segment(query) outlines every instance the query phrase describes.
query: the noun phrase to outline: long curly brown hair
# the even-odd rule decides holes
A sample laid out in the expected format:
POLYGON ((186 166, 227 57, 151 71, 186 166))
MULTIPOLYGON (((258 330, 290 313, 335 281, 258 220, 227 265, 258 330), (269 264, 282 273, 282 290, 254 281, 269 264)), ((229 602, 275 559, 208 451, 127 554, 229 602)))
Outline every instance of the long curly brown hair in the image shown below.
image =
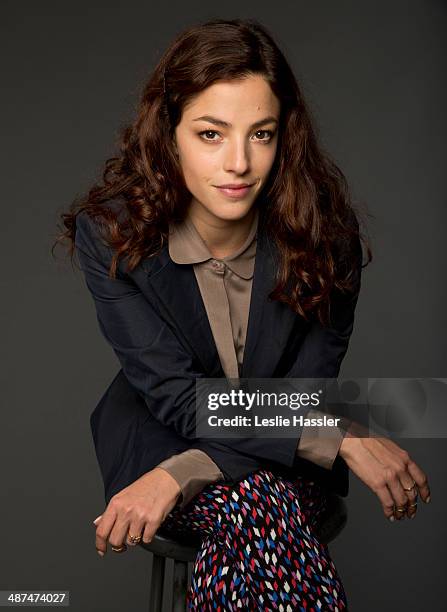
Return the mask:
POLYGON ((340 169, 318 143, 311 116, 292 70, 269 32, 255 20, 236 19, 232 20, 216 19, 193 26, 179 34, 161 58, 144 88, 134 122, 121 130, 119 144, 120 154, 106 161, 101 182, 95 183, 84 197, 73 202, 68 212, 60 214, 65 228, 52 247, 65 238, 71 241, 70 254, 73 259, 77 214, 84 210, 99 222, 104 240, 114 252, 109 273, 111 278, 115 277, 119 256, 127 259, 127 271, 133 270, 143 258, 155 256, 167 242, 170 222, 184 219, 191 198, 172 141, 175 128, 181 120, 182 110, 191 98, 219 80, 240 79, 253 74, 263 76, 280 102, 280 119, 277 153, 268 179, 260 196, 266 226, 278 251, 277 285, 269 295, 270 299, 282 301, 306 319, 313 313, 324 324, 328 323, 330 296, 334 288, 350 292, 358 279, 358 253, 362 241, 367 245, 367 260, 363 267, 372 260, 371 250, 364 235, 360 232, 359 210, 354 210, 346 179, 340 169), (112 199, 122 201, 121 211, 106 204, 112 199))

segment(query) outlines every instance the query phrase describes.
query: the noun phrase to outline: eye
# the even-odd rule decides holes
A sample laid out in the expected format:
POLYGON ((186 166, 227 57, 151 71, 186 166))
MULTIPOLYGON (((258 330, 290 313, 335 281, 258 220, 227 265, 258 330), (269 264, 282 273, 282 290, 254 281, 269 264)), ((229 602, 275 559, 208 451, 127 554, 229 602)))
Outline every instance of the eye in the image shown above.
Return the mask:
MULTIPOLYGON (((205 130, 198 133, 199 137, 206 141, 211 142, 217 142, 218 139, 212 137, 210 138, 207 136, 219 135, 219 132, 212 130, 205 130)), ((256 141, 268 143, 273 137, 275 133, 271 130, 257 130, 254 134, 262 134, 267 135, 267 138, 256 138, 256 141)))
POLYGON ((254 134, 267 134, 269 138, 266 138, 256 139, 262 142, 269 142, 272 138, 274 134, 274 132, 270 130, 259 130, 254 134))
POLYGON ((199 136, 203 139, 209 141, 215 141, 215 139, 213 138, 205 138, 204 135, 207 134, 207 135, 212 134, 218 134, 218 132, 213 130, 204 130, 206 131, 199 132, 199 136))

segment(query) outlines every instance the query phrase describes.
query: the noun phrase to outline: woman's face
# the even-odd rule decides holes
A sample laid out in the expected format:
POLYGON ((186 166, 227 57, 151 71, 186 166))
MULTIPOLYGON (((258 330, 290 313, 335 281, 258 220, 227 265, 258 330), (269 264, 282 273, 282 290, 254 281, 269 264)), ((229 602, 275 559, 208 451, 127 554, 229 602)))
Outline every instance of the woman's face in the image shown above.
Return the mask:
POLYGON ((237 220, 243 218, 251 208, 267 179, 276 155, 278 136, 280 103, 263 77, 257 75, 247 77, 243 80, 220 81, 210 86, 194 98, 185 108, 180 122, 175 129, 175 141, 184 178, 192 197, 191 205, 203 219, 237 220), (218 186, 249 184, 248 188, 242 190, 230 189, 226 191, 218 186))

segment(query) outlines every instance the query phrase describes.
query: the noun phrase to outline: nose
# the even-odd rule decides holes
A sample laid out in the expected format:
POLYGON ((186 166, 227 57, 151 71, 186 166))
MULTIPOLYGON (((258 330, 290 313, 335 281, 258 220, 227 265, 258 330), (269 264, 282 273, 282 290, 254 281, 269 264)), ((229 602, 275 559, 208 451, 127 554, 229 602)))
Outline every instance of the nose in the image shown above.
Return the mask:
POLYGON ((225 147, 224 158, 224 170, 228 172, 234 172, 241 175, 247 172, 249 168, 249 157, 248 146, 244 137, 230 139, 225 147))

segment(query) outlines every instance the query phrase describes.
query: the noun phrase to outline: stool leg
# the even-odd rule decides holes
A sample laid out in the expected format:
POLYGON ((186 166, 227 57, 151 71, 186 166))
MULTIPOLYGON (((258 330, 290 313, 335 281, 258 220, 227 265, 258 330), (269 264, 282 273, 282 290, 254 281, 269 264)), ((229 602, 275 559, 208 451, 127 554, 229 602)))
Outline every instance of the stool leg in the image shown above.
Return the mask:
POLYGON ((192 578, 192 574, 194 569, 194 562, 188 562, 187 567, 187 588, 190 586, 192 578))
POLYGON ((164 578, 164 558, 153 553, 153 561, 150 585, 149 612, 160 612, 162 609, 162 602, 164 578))
POLYGON ((173 583, 173 612, 185 612, 186 608, 187 575, 187 563, 175 560, 174 562, 173 583))

